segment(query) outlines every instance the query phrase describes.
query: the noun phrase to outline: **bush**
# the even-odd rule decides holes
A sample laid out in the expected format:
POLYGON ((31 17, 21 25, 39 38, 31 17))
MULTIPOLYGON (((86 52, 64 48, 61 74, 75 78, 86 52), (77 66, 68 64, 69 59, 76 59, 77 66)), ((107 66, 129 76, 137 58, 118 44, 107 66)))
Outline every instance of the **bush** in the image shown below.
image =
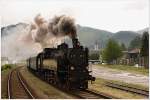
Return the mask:
POLYGON ((1 71, 9 69, 11 69, 12 65, 10 64, 4 64, 6 65, 2 65, 1 70, 1 71))
POLYGON ((92 60, 99 60, 99 54, 97 53, 93 53, 89 55, 89 59, 92 60))

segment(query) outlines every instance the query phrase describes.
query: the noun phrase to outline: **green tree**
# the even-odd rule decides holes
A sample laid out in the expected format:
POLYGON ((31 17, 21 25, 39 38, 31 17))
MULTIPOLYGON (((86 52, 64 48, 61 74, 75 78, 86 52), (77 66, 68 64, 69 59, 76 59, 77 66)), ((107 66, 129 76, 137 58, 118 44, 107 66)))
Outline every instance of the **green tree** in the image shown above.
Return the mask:
POLYGON ((92 60, 98 60, 99 58, 99 54, 97 53, 93 53, 89 55, 89 58, 92 60))
POLYGON ((129 50, 135 49, 136 48, 140 48, 141 46, 141 40, 140 36, 136 36, 130 43, 129 46, 129 50))
POLYGON ((148 32, 144 32, 142 38, 141 51, 141 56, 149 56, 149 36, 148 32))
POLYGON ((122 56, 121 46, 114 40, 113 39, 109 39, 105 49, 103 50, 102 55, 103 60, 104 60, 108 63, 109 63, 118 58, 122 56))
POLYGON ((123 51, 126 50, 126 47, 124 43, 122 43, 121 46, 121 48, 123 51))

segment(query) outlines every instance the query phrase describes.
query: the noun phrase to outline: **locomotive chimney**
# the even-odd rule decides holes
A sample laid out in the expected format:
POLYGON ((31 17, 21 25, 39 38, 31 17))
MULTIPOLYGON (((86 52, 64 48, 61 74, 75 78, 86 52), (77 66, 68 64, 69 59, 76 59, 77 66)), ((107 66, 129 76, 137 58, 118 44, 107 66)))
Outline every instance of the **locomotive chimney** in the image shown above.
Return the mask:
POLYGON ((80 43, 77 38, 72 38, 73 49, 74 48, 76 48, 80 47, 80 43))
POLYGON ((73 38, 72 40, 73 48, 76 48, 80 46, 80 44, 77 38, 73 38))
POLYGON ((71 36, 70 37, 72 38, 72 42, 73 48, 77 48, 80 47, 80 42, 79 42, 77 37, 76 28, 73 28, 71 31, 71 35, 70 33, 71 36))

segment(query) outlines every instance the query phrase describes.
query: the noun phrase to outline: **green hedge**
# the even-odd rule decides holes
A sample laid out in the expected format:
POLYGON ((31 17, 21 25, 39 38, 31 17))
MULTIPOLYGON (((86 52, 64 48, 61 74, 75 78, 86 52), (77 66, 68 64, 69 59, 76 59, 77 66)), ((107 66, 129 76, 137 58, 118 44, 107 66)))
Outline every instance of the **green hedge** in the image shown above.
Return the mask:
POLYGON ((12 65, 13 64, 4 64, 6 65, 2 65, 1 70, 1 71, 9 69, 11 69, 12 65))

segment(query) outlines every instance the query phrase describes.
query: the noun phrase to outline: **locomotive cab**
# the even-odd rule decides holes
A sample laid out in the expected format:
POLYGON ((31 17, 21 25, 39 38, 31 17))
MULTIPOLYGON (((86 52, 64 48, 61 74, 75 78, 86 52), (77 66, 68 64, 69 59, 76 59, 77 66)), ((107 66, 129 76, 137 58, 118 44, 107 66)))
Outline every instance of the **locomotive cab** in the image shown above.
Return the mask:
POLYGON ((96 79, 90 75, 89 76, 90 71, 89 73, 88 60, 88 48, 83 48, 83 46, 80 46, 80 44, 78 40, 79 39, 74 39, 72 40, 73 42, 73 48, 71 48, 69 49, 67 57, 68 57, 69 67, 68 76, 70 77, 68 81, 70 82, 71 87, 73 87, 77 89, 87 89, 88 87, 88 80, 94 81, 96 79))

